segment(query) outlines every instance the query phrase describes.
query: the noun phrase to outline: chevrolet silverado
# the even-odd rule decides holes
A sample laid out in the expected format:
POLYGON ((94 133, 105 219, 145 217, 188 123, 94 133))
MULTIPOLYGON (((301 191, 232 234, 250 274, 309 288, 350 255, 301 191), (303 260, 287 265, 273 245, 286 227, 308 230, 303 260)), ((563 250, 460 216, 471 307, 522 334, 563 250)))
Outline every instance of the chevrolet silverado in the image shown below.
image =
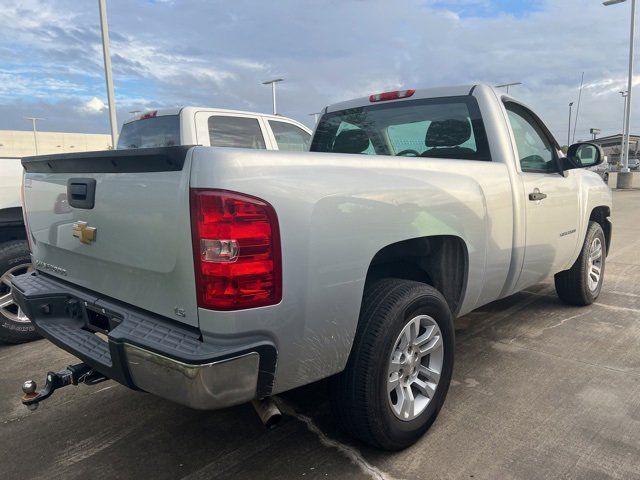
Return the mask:
POLYGON ((44 337, 75 355, 83 362, 47 376, 47 384, 39 393, 34 381, 25 381, 23 403, 33 408, 60 386, 110 379, 197 409, 215 409, 247 402, 266 405, 274 395, 328 377, 337 420, 353 435, 377 447, 396 451, 413 443, 432 425, 446 398, 454 362, 454 318, 554 276, 557 295, 568 304, 587 306, 597 298, 602 286, 606 255, 611 242, 611 192, 596 174, 585 169, 603 161, 600 147, 589 143, 572 144, 565 156, 541 119, 523 103, 485 85, 385 92, 324 108, 308 153, 182 146, 25 158, 24 205, 35 271, 14 278, 14 299, 44 337))

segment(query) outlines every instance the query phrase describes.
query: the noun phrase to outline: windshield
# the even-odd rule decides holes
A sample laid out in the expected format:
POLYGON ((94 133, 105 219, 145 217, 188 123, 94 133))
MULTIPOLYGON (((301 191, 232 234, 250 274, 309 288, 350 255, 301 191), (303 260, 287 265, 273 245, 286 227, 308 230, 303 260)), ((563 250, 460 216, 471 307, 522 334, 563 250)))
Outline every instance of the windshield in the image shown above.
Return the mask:
POLYGON ((123 125, 118 142, 117 149, 128 149, 143 148, 162 147, 180 145, 180 120, 178 115, 164 115, 155 117, 137 120, 123 125))
POLYGON ((386 155, 481 160, 491 160, 485 132, 476 100, 470 96, 463 96, 395 102, 376 104, 330 113, 323 116, 316 130, 310 151, 375 155, 386 155))

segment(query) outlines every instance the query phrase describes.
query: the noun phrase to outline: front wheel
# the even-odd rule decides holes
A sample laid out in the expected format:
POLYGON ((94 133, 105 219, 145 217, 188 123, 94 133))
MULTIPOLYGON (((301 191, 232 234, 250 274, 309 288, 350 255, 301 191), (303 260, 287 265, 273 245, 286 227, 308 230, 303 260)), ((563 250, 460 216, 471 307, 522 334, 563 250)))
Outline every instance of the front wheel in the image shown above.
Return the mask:
POLYGON ((584 306, 592 304, 600 294, 604 276, 606 256, 606 242, 604 232, 600 224, 590 221, 582 249, 578 258, 570 269, 557 273, 554 278, 556 291, 561 300, 571 305, 584 306))
POLYGON ((366 289, 356 337, 346 369, 332 380, 332 405, 339 421, 350 434, 371 445, 388 450, 398 450, 409 446, 419 439, 434 421, 443 405, 451 379, 454 355, 454 330, 452 314, 443 296, 432 287, 419 282, 396 279, 382 279, 366 289))

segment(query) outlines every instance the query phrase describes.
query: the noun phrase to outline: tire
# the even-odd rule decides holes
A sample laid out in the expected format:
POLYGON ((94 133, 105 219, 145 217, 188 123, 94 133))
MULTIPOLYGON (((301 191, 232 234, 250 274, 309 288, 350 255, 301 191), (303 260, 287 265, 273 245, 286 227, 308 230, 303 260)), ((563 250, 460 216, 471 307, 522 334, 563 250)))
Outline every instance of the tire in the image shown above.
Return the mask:
POLYGON ((10 279, 12 275, 25 273, 32 268, 30 256, 27 242, 23 240, 15 240, 0 244, 0 342, 16 344, 33 340, 39 338, 34 326, 14 303, 6 304, 11 298, 11 286, 10 279))
POLYGON ((560 299, 567 304, 579 306, 584 306, 592 304, 600 294, 604 277, 606 258, 606 244, 604 232, 600 224, 591 221, 587 230, 584 243, 578 258, 570 269, 557 273, 554 278, 556 291, 560 299), (593 253, 594 259, 593 264, 590 258, 593 253), (597 282, 595 276, 598 268, 597 282), (599 250, 599 257, 595 257, 599 250))
POLYGON ((450 383, 454 359, 454 328, 452 314, 443 296, 432 287, 419 282, 391 278, 378 281, 366 288, 359 323, 351 353, 345 370, 333 378, 330 384, 332 408, 340 424, 349 434, 375 447, 392 451, 403 449, 413 444, 422 436, 435 420, 444 402, 450 383), (403 411, 400 393, 406 391, 406 383, 396 380, 412 373, 414 368, 420 369, 420 365, 426 366, 435 371, 440 370, 439 381, 426 383, 424 373, 418 375, 417 379, 424 385, 430 385, 429 396, 421 397, 421 391, 413 388, 419 384, 415 383, 409 387, 415 397, 413 418, 403 411), (421 347, 426 350, 440 341, 440 348, 434 347, 430 353, 414 364, 416 353, 404 356, 406 371, 396 369, 402 359, 403 341, 399 336, 409 325, 420 326, 416 340, 431 338, 421 347), (393 390, 387 386, 397 385, 393 390))

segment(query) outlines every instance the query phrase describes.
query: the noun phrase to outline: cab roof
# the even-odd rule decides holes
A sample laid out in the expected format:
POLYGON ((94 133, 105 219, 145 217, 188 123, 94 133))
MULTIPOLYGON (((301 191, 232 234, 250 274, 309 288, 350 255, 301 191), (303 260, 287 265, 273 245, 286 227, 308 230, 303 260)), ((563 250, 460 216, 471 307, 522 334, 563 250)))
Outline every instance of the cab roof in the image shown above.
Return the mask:
MULTIPOLYGON (((455 96, 470 95, 475 85, 460 85, 462 86, 438 87, 432 88, 416 89, 414 93, 409 97, 392 100, 387 101, 396 101, 400 102, 410 100, 455 96)), ((369 95, 368 96, 337 103, 330 105, 326 108, 324 113, 327 113, 365 106, 372 105, 369 95)), ((372 92, 373 96, 381 92, 372 92)))
POLYGON ((236 114, 258 116, 270 119, 291 121, 297 124, 301 123, 291 118, 278 115, 247 111, 206 107, 188 106, 183 107, 177 107, 153 110, 153 109, 142 111, 139 114, 124 121, 125 124, 141 119, 145 115, 153 114, 153 116, 163 116, 184 114, 188 116, 193 115, 197 112, 236 114))

